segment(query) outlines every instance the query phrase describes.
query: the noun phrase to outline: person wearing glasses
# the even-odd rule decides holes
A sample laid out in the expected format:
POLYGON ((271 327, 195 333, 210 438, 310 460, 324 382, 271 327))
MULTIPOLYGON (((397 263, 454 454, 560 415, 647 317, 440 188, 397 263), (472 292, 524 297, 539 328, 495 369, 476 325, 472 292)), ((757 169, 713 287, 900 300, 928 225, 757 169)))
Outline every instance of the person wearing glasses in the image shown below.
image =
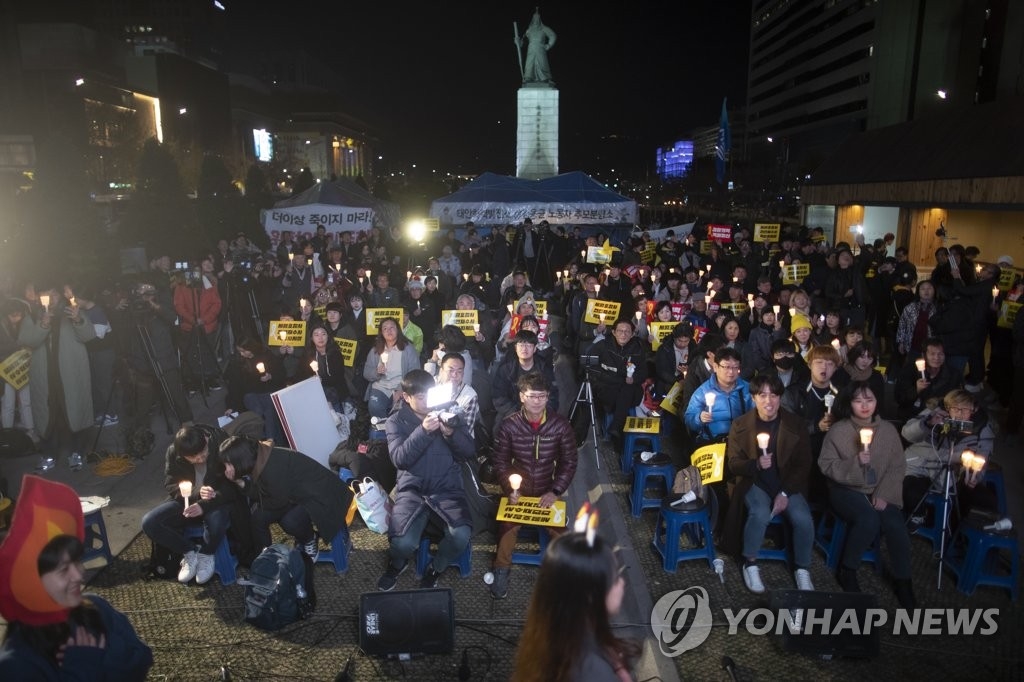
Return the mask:
POLYGON ((606 413, 613 415, 608 435, 618 447, 629 411, 639 403, 643 395, 642 386, 648 375, 645 344, 635 334, 633 323, 628 319, 620 319, 613 325, 611 338, 605 338, 591 346, 586 355, 598 356, 598 369, 592 375, 595 397, 606 413))
POLYGON ((778 376, 760 374, 749 382, 755 408, 733 421, 729 434, 727 453, 727 464, 730 472, 737 477, 732 499, 744 502, 731 505, 723 538, 724 549, 731 554, 741 553, 744 561, 742 570, 745 585, 751 592, 759 594, 765 591, 756 561, 768 526, 773 517, 783 514, 792 527, 792 543, 795 583, 799 590, 814 590, 810 572, 814 527, 806 496, 812 464, 809 435, 801 419, 780 407, 784 388, 778 376), (744 523, 742 511, 745 506, 747 514, 744 523), (759 438, 766 441, 762 447, 759 438))
MULTIPOLYGON (((510 503, 516 504, 520 496, 539 497, 541 508, 549 508, 566 493, 572 481, 578 462, 574 430, 566 418, 548 407, 550 384, 541 373, 531 372, 519 377, 517 384, 522 408, 502 422, 496 434, 493 461, 495 474, 504 494, 508 496, 510 503), (510 474, 518 474, 523 478, 520 487, 514 490, 509 481, 510 474)), ((507 596, 513 551, 520 525, 501 521, 498 525, 498 539, 496 556, 493 563, 495 580, 489 588, 494 599, 503 599, 507 596)), ((547 528, 549 533, 556 535, 565 529, 547 528)))
POLYGON ((712 375, 691 395, 684 417, 685 423, 696 440, 698 446, 720 440, 728 434, 733 421, 753 408, 749 384, 740 377, 741 367, 740 353, 734 349, 723 346, 716 351, 712 375))
POLYGON ((554 413, 558 408, 558 394, 552 363, 536 353, 538 344, 537 333, 521 329, 514 338, 514 353, 507 354, 497 366, 494 376, 492 396, 496 415, 495 424, 500 425, 503 420, 521 408, 520 393, 517 388, 519 377, 531 372, 538 372, 544 375, 550 385, 547 406, 549 412, 554 413))

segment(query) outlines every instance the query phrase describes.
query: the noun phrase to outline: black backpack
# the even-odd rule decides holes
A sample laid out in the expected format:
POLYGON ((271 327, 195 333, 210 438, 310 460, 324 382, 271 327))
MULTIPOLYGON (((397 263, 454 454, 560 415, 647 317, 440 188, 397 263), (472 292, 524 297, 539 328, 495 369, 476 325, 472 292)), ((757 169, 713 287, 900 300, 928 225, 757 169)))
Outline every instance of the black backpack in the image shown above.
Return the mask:
POLYGON ((22 430, 11 428, 0 429, 0 457, 20 457, 34 452, 37 448, 29 436, 22 430))
POLYGON ((151 540, 151 553, 149 561, 142 566, 143 578, 147 580, 156 579, 176 580, 179 572, 182 555, 151 540))
POLYGON ((315 605, 315 599, 307 588, 309 584, 311 588, 312 566, 307 566, 308 559, 300 549, 291 548, 283 544, 273 544, 263 550, 251 564, 248 580, 238 581, 245 586, 244 601, 245 621, 261 629, 274 631, 303 618, 311 613, 315 605))

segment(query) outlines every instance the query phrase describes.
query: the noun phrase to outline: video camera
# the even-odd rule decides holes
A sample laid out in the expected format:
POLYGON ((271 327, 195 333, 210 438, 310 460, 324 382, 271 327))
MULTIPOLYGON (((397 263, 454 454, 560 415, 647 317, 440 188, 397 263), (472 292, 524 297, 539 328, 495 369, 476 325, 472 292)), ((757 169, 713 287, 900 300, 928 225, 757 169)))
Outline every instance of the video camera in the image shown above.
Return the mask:
POLYGON ((599 356, 595 355, 579 355, 579 367, 582 369, 591 369, 600 367, 599 356))
POLYGON ((463 411, 452 398, 452 386, 447 384, 439 384, 427 390, 427 407, 430 408, 430 413, 435 416, 448 428, 456 428, 460 423, 460 417, 463 411))
POLYGON ((953 435, 968 435, 974 433, 974 425, 972 421, 966 420, 960 420, 949 418, 943 420, 943 433, 953 435))

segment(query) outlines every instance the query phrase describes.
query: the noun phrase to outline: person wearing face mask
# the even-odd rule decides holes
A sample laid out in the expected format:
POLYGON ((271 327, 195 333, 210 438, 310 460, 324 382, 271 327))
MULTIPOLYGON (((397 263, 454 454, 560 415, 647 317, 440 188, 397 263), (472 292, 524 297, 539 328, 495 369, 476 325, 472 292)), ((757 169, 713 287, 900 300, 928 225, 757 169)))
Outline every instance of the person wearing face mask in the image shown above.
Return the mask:
POLYGON ((806 385, 810 380, 810 371, 802 358, 797 356, 790 341, 784 338, 773 342, 770 352, 772 360, 771 366, 760 373, 769 376, 777 376, 785 388, 795 385, 806 385))

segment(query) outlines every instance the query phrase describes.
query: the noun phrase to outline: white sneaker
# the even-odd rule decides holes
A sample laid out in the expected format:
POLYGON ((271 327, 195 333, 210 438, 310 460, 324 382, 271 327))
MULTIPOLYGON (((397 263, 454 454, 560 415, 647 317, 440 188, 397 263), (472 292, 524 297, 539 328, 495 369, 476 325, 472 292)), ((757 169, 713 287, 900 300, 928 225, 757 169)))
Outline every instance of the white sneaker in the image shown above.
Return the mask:
POLYGON ((807 591, 814 591, 814 588, 809 571, 805 569, 797 569, 794 574, 796 585, 798 590, 807 591))
POLYGON ((186 584, 192 580, 196 575, 198 564, 198 555, 197 551, 189 551, 184 554, 180 565, 181 567, 178 576, 178 582, 186 584))
POLYGON ((756 594, 760 594, 765 592, 765 588, 761 580, 759 568, 756 564, 751 564, 743 567, 743 578, 747 589, 756 594))
POLYGON ((214 574, 215 570, 214 555, 204 554, 198 554, 197 566, 195 574, 196 584, 203 585, 210 581, 214 574))

